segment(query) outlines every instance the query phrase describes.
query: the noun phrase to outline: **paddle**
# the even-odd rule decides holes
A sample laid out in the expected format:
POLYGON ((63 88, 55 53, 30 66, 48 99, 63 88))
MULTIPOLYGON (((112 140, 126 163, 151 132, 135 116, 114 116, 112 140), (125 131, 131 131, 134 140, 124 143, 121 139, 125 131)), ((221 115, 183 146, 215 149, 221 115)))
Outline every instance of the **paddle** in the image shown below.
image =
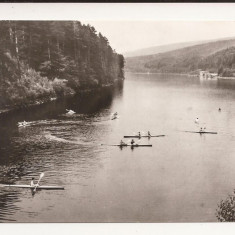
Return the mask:
POLYGON ((33 191, 36 192, 36 188, 38 187, 39 183, 44 176, 44 173, 41 173, 38 181, 36 186, 35 187, 33 191))

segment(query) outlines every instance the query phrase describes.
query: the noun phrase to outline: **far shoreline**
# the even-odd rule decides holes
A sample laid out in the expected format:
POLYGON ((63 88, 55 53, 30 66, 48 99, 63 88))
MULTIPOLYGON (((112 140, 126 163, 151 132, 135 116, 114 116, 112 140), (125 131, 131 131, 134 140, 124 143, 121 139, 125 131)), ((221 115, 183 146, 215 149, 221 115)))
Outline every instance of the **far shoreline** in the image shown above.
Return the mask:
MULTIPOLYGON (((125 73, 138 74, 142 74, 149 75, 153 74, 166 75, 178 75, 183 76, 194 77, 198 77, 199 79, 199 75, 197 74, 180 73, 175 73, 165 72, 167 73, 161 72, 139 72, 125 71, 125 73)), ((235 80, 235 77, 224 77, 218 76, 218 78, 216 79, 209 79, 212 80, 235 80)))

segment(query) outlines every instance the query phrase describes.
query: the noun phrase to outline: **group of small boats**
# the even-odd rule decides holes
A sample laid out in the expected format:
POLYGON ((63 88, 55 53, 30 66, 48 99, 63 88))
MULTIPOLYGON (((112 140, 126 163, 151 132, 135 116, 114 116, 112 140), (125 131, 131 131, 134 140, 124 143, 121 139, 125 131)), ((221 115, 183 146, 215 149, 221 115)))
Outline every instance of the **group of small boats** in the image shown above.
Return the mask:
POLYGON ((103 144, 101 145, 112 146, 117 146, 121 148, 123 147, 127 147, 130 146, 131 148, 138 147, 152 147, 152 144, 140 144, 135 142, 134 138, 138 138, 139 140, 139 142, 142 137, 144 138, 148 138, 149 139, 153 137, 163 137, 166 135, 151 135, 149 131, 148 132, 148 133, 144 135, 141 135, 141 134, 139 131, 138 134, 134 135, 124 136, 124 138, 131 138, 132 140, 127 143, 126 143, 122 140, 121 139, 120 144, 113 144, 109 145, 103 144))
MULTIPOLYGON (((31 125, 32 123, 33 122, 29 122, 24 120, 23 122, 18 122, 17 126, 18 124, 18 127, 26 127, 31 125)), ((76 112, 70 109, 71 110, 66 109, 67 112, 66 115, 72 115, 76 113, 76 112)))
MULTIPOLYGON (((192 133, 207 134, 217 134, 217 132, 206 131, 206 127, 203 128, 202 126, 199 131, 183 131, 185 132, 192 133)), ((199 125, 199 119, 198 116, 195 120, 195 124, 199 125)), ((220 107, 219 110, 220 111, 221 111, 220 107)))
MULTIPOLYGON (((44 173, 43 172, 40 176, 37 184, 34 184, 32 180, 30 185, 0 185, 0 187, 6 187, 23 188, 28 188, 32 190, 33 194, 37 191, 35 190, 43 190, 41 189, 50 190, 62 190, 65 188, 61 186, 45 186, 39 185, 40 180, 41 180, 44 175, 44 173)), ((23 122, 18 122, 18 127, 24 127, 29 126, 33 123, 32 122, 28 122, 24 120, 23 122)), ((65 114, 72 115, 76 113, 72 110, 70 110, 66 109, 67 113, 65 114)))
MULTIPOLYGON (((150 131, 148 131, 147 134, 141 135, 141 134, 139 131, 138 134, 130 135, 125 135, 122 137, 127 138, 132 138, 131 142, 126 143, 122 140, 121 139, 120 144, 109 144, 111 145, 106 144, 102 144, 100 145, 112 146, 116 146, 120 147, 120 148, 129 146, 133 148, 136 147, 152 147, 152 144, 140 144, 135 142, 134 139, 134 138, 138 138, 139 140, 142 138, 147 138, 149 139, 155 137, 163 137, 166 135, 152 135, 151 136, 150 131)), ((199 131, 183 131, 186 132, 190 133, 207 134, 218 134, 217 132, 207 131, 206 132, 206 127, 202 128, 202 126, 199 131)), ((198 126, 199 122, 199 118, 196 118, 195 121, 195 122, 198 126)), ((116 113, 114 113, 112 120, 115 119, 115 115, 117 115, 117 111, 116 113)), ((218 110, 221 111, 221 109, 218 110)))
MULTIPOLYGON (((105 144, 101 144, 101 145, 112 146, 117 146, 121 148, 124 147, 128 147, 128 146, 132 148, 139 147, 152 147, 152 144, 139 144, 141 143, 135 141, 134 139, 136 138, 140 139, 138 141, 142 138, 148 138, 148 139, 156 137, 163 137, 166 135, 151 135, 149 130, 147 133, 142 135, 139 131, 138 134, 130 135, 125 135, 122 137, 127 138, 131 138, 131 140, 126 143, 122 140, 121 140, 119 144, 113 144, 109 145, 105 144)), ((0 187, 6 187, 23 188, 27 188, 31 189, 34 194, 37 190, 43 190, 41 189, 50 190, 62 190, 65 188, 61 186, 45 186, 39 185, 39 183, 43 177, 45 173, 41 173, 41 174, 37 183, 38 184, 34 184, 33 179, 29 185, 0 185, 0 187)), ((217 134, 217 132, 205 131, 206 127, 202 128, 202 126, 199 131, 183 131, 186 132, 190 133, 207 134, 217 134)), ((22 127, 27 126, 31 124, 31 122, 22 121, 24 122, 19 122, 18 125, 19 127, 24 126, 22 127)), ((75 113, 73 110, 70 110, 66 109, 67 113, 67 114, 71 115, 75 113)), ((112 120, 116 119, 118 114, 114 113, 111 119, 112 120)), ((199 124, 199 120, 197 117, 194 123, 199 124)))

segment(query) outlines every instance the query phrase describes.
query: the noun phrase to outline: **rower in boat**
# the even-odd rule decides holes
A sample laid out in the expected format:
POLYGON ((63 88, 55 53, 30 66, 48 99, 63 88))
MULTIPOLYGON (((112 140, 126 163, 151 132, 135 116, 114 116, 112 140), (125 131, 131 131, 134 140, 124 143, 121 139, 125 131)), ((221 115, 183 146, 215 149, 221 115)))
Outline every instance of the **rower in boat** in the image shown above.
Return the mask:
POLYGON ((37 184, 34 184, 34 179, 36 178, 32 177, 30 184, 31 187, 38 187, 39 186, 38 182, 37 184))
POLYGON ((30 183, 30 186, 34 187, 35 186, 34 181, 34 177, 33 177, 30 183))
POLYGON ((30 123, 25 121, 25 120, 22 122, 18 122, 18 126, 20 127, 22 126, 26 126, 30 123))
POLYGON ((197 118, 196 117, 195 123, 198 124, 199 123, 199 119, 197 118))
POLYGON ((141 138, 141 133, 139 131, 138 134, 139 138, 141 138))
POLYGON ((26 125, 28 123, 24 120, 23 122, 19 122, 20 125, 26 125))
POLYGON ((201 126, 199 133, 200 131, 200 133, 205 132, 206 128, 207 127, 202 128, 201 126))
POLYGON ((122 146, 126 145, 126 144, 122 139, 120 142, 120 146, 122 146))
POLYGON ((147 134, 150 139, 151 136, 150 131, 148 131, 148 134, 147 134))
POLYGON ((111 120, 117 119, 118 117, 118 113, 116 112, 111 116, 111 120))
POLYGON ((135 144, 135 142, 133 138, 131 141, 131 145, 135 144))

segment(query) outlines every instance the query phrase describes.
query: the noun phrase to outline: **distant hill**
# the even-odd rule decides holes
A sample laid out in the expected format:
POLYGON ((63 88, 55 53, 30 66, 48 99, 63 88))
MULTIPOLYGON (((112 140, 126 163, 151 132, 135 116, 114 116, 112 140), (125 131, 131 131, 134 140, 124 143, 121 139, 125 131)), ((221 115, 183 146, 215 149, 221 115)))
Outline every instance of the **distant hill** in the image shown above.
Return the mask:
POLYGON ((126 71, 137 72, 144 72, 183 73, 189 73, 197 71, 199 69, 207 69, 213 72, 218 72, 220 65, 225 69, 231 69, 231 66, 233 66, 233 58, 235 43, 235 39, 230 39, 228 40, 221 40, 183 48, 153 55, 146 56, 132 57, 126 57, 126 71), (227 60, 224 58, 230 58, 227 60))
MULTIPOLYGON (((195 41, 185 42, 170 44, 163 45, 151 47, 140 49, 139 50, 131 51, 123 53, 124 56, 127 57, 132 57, 141 56, 152 55, 166 52, 179 49, 196 45, 203 44, 211 42, 218 41, 218 39, 210 39, 212 40, 195 41)), ((224 38, 219 40, 226 40, 235 39, 234 37, 230 38, 224 38)))

